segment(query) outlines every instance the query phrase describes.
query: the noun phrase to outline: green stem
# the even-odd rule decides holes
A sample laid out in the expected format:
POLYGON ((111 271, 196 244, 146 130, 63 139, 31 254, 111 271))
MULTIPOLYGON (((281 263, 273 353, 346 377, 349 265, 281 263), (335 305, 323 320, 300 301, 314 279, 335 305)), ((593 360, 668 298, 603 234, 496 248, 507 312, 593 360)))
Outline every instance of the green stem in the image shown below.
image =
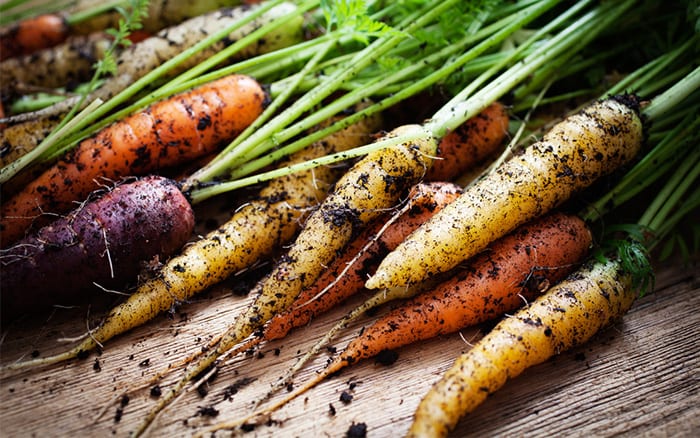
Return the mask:
POLYGON ((659 96, 653 99, 650 105, 644 108, 642 112, 649 121, 659 119, 681 102, 689 95, 700 88, 700 65, 689 74, 685 78, 678 82, 672 87, 659 96))
POLYGON ((325 43, 325 45, 319 48, 315 56, 311 58, 304 68, 294 75, 293 80, 287 86, 283 92, 274 98, 272 102, 258 118, 240 134, 233 140, 229 147, 235 147, 260 129, 264 123, 268 121, 296 90, 299 84, 328 52, 336 42, 331 40, 325 43))
POLYGON ((686 157, 677 169, 673 171, 667 182, 645 211, 638 223, 643 226, 648 228, 654 230, 662 224, 669 212, 671 208, 700 173, 700 166, 696 165, 700 156, 700 148, 694 147, 689 157, 686 157))
MULTIPOLYGON (((201 76, 203 73, 220 64, 241 50, 263 37, 271 31, 286 25, 290 21, 296 19, 318 5, 318 0, 306 0, 297 7, 294 13, 284 15, 258 28, 224 49, 215 54, 171 80, 169 84, 174 85, 201 76)), ((275 1, 275 5, 282 3, 284 0, 275 1)), ((167 91, 167 84, 165 88, 167 91)))
POLYGON ((698 38, 690 38, 687 42, 675 49, 649 62, 628 75, 607 91, 606 95, 600 97, 603 98, 608 95, 612 95, 619 94, 623 92, 639 93, 639 89, 649 83, 654 83, 661 79, 660 73, 689 50, 693 48, 693 42, 698 38))
POLYGON ((347 151, 321 157, 317 159, 279 168, 256 175, 231 181, 218 183, 207 186, 202 186, 191 192, 189 197, 192 203, 196 204, 214 196, 244 187, 256 184, 293 173, 312 169, 319 166, 328 165, 362 156, 372 152, 383 148, 395 146, 402 143, 410 141, 414 141, 419 138, 425 137, 425 131, 418 130, 410 133, 384 139, 371 144, 360 147, 347 151))
MULTIPOLYGON (((370 115, 389 107, 415 94, 444 79, 452 73, 485 51, 497 45, 513 32, 543 13, 547 8, 552 6, 554 2, 540 4, 520 12, 517 16, 496 22, 473 36, 478 37, 481 32, 486 34, 500 28, 500 30, 442 68, 422 77, 410 85, 391 96, 342 120, 337 122, 326 128, 304 137, 266 156, 242 164, 231 173, 230 178, 235 179, 249 174, 272 163, 282 157, 295 152, 316 141, 370 115)), ((306 129, 321 120, 328 117, 325 112, 321 111, 313 116, 322 115, 311 119, 307 118, 302 126, 306 129)), ((295 135, 303 130, 297 129, 276 136, 277 141, 291 137, 290 132, 295 135)), ((353 93, 349 93, 344 99, 354 99, 353 102, 358 100, 353 93)), ((374 91, 375 87, 365 85, 362 91, 374 91)), ((463 43, 471 42, 472 36, 463 43)), ((387 86, 383 81, 379 86, 387 86)), ((364 97, 363 93, 358 97, 364 97)))
MULTIPOLYGON (((435 129, 431 129, 435 135, 441 136, 441 132, 447 132, 455 129, 465 121, 475 115, 497 99, 481 101, 481 106, 473 108, 475 114, 471 115, 465 114, 458 118, 453 117, 454 113, 460 114, 452 108, 467 99, 477 90, 497 73, 517 59, 518 55, 531 49, 532 46, 539 41, 546 35, 557 28, 590 3, 590 0, 582 0, 554 19, 550 21, 524 41, 524 42, 507 57, 484 72, 480 76, 473 80, 448 102, 434 116, 432 120, 438 122, 447 116, 449 124, 435 129)), ((526 60, 540 49, 535 48, 532 53, 525 57, 526 60)), ((537 82, 538 75, 535 75, 530 81, 537 82)), ((543 80, 548 80, 548 78, 540 78, 543 80)))
POLYGON ((664 218, 664 220, 658 222, 653 230, 654 237, 647 242, 646 245, 648 251, 652 251, 667 235, 673 231, 675 227, 684 217, 700 208, 700 189, 694 188, 696 189, 679 204, 675 206, 676 210, 671 214, 664 218))
POLYGON ((444 132, 453 130, 465 121, 477 114, 494 101, 500 98, 518 84, 534 73, 544 64, 566 53, 570 56, 588 43, 603 30, 611 24, 633 5, 634 0, 628 0, 620 3, 605 4, 584 15, 543 45, 533 54, 524 59, 514 67, 505 72, 475 93, 465 99, 464 95, 469 94, 467 90, 454 98, 450 104, 446 105, 428 122, 426 127, 439 138, 444 132))

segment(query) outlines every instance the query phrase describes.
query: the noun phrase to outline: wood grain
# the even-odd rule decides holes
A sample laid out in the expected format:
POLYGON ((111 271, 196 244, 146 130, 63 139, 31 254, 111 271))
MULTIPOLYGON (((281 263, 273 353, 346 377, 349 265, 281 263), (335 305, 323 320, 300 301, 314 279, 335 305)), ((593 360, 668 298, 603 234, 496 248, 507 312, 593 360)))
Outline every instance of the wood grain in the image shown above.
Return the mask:
MULTIPOLYGON (((638 300, 622 321, 604 331, 587 344, 532 369, 512 381, 459 424, 453 436, 700 436, 700 277, 697 263, 687 266, 676 264, 658 266, 656 291, 638 300)), ((172 319, 163 317, 106 344, 102 353, 61 365, 3 375, 0 381, 0 429, 2 436, 127 436, 156 400, 150 395, 151 385, 129 396, 128 404, 118 402, 125 389, 143 385, 156 372, 194 352, 225 327, 251 298, 231 295, 232 280, 179 309, 172 319)), ((481 335, 477 327, 399 350, 399 361, 388 367, 367 360, 327 381, 275 413, 270 424, 241 435, 248 437, 344 436, 351 425, 365 423, 368 437, 394 437, 405 433, 421 396, 462 351, 481 335), (348 405, 339 400, 343 390, 354 396, 348 405)), ((208 387, 205 398, 193 390, 160 416, 147 435, 154 437, 190 436, 210 423, 237 418, 248 412, 253 400, 265 393, 277 377, 341 315, 361 298, 292 334, 288 339, 262 346, 259 355, 242 356, 225 365, 208 387), (255 378, 224 401, 227 386, 255 378), (216 418, 197 414, 202 407, 216 408, 216 418)), ((3 330, 2 364, 33 354, 47 355, 62 349, 56 339, 85 332, 86 309, 57 309, 51 316, 22 321, 3 330)), ((298 383, 324 365, 327 357, 321 357, 298 374, 298 383)), ((356 323, 333 344, 340 348, 368 319, 356 323)), ((161 383, 163 389, 181 375, 176 370, 161 383)))

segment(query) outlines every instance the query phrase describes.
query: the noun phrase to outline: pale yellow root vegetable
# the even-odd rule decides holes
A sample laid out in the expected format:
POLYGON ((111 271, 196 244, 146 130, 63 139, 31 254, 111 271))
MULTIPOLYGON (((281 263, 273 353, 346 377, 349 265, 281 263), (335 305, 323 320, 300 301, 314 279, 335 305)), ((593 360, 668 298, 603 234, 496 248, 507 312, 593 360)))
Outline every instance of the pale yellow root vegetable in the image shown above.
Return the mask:
POLYGON ((105 32, 91 35, 73 37, 69 39, 62 44, 27 55, 8 59, 0 62, 0 90, 5 98, 17 94, 31 93, 34 86, 39 91, 46 89, 65 87, 90 80, 95 62, 102 57, 110 44, 110 38, 105 32))
POLYGON ((590 263, 544 294, 529 306, 522 309, 514 315, 503 320, 471 349, 458 358, 454 364, 423 398, 414 414, 414 420, 408 433, 410 438, 444 437, 457 425, 459 418, 472 411, 492 393, 528 368, 545 361, 555 355, 587 341, 602 328, 623 315, 631 306, 637 294, 632 285, 632 278, 616 260, 604 262, 590 263))
POLYGON ((376 272, 366 283, 366 287, 372 289, 397 287, 418 283, 438 273, 447 271, 485 248, 489 243, 511 231, 519 225, 544 214, 568 199, 574 193, 590 185, 601 177, 629 162, 637 155, 643 140, 642 123, 637 113, 636 102, 631 97, 605 99, 592 104, 554 126, 541 140, 526 148, 522 154, 516 155, 470 187, 456 200, 420 227, 382 261, 376 272))
POLYGON ((431 164, 437 149, 437 141, 421 125, 406 125, 392 131, 388 136, 414 135, 420 139, 380 149, 367 155, 344 174, 320 207, 311 214, 291 247, 270 273, 257 284, 251 292, 256 297, 253 303, 236 318, 214 349, 185 370, 183 378, 159 400, 159 404, 149 413, 135 434, 141 434, 155 418, 176 396, 182 392, 187 384, 216 363, 217 359, 257 330, 278 313, 288 309, 302 290, 312 284, 338 253, 363 226, 397 204, 404 193, 424 176, 431 164))
MULTIPOLYGON (((210 233, 206 237, 187 246, 180 255, 169 260, 155 277, 142 284, 127 300, 112 310, 101 325, 94 330, 83 342, 70 350, 54 356, 5 365, 2 369, 12 369, 50 364, 81 356, 117 335, 139 326, 233 274, 249 267, 294 237, 305 214, 323 200, 331 186, 342 173, 342 169, 335 165, 291 174, 271 181, 267 187, 261 190, 259 196, 238 210, 229 221, 210 233)), ((381 118, 375 115, 336 133, 294 155, 289 162, 302 162, 331 153, 339 152, 367 143, 372 133, 379 129, 381 118)))
POLYGON ((53 128, 60 120, 57 118, 43 118, 31 124, 26 123, 10 126, 0 132, 0 167, 4 167, 26 153, 47 136, 53 128), (26 143, 28 139, 32 139, 28 147, 26 143))

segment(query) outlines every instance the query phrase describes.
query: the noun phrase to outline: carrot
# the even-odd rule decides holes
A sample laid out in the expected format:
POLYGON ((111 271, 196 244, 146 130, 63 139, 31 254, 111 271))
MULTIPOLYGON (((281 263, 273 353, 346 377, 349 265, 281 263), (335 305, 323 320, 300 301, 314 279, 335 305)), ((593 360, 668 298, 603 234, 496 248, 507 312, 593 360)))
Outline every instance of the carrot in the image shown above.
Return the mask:
POLYGON ((417 341, 455 332, 462 328, 497 318, 520 307, 524 300, 531 300, 568 275, 587 254, 592 243, 591 233, 584 222, 576 216, 554 213, 522 226, 506 237, 496 241, 485 251, 458 269, 455 275, 432 290, 421 294, 396 308, 369 327, 347 347, 338 360, 350 364, 362 359, 374 356, 382 350, 392 349, 417 341))
MULTIPOLYGON (((144 323, 235 273, 251 266, 293 238, 307 212, 321 201, 334 181, 340 176, 342 168, 331 166, 292 174, 273 180, 261 190, 258 196, 243 206, 226 222, 203 238, 187 246, 181 254, 169 260, 152 279, 140 285, 126 301, 111 310, 101 325, 92 331, 90 336, 81 343, 67 351, 54 356, 8 365, 6 369, 17 369, 32 366, 48 365, 81 356, 110 339, 144 323)), ((368 141, 370 134, 379 128, 381 117, 374 116, 352 125, 290 157, 289 162, 301 162, 330 153, 346 150, 368 141)))
POLYGON ((110 42, 108 35, 104 33, 91 34, 91 35, 71 37, 64 42, 48 49, 38 51, 30 55, 20 56, 0 61, 0 89, 6 97, 22 94, 22 90, 31 89, 35 87, 42 89, 50 89, 73 86, 90 79, 95 62, 103 56, 110 42))
POLYGON ((240 314, 222 337, 214 349, 186 370, 182 379, 162 397, 156 407, 147 415, 135 434, 143 433, 160 411, 166 407, 185 387, 192 380, 216 362, 218 358, 260 328, 276 314, 289 308, 302 289, 311 285, 337 254, 363 226, 380 215, 384 209, 391 208, 406 189, 422 178, 429 167, 437 147, 437 141, 419 125, 405 125, 389 133, 387 137, 417 136, 418 140, 402 143, 378 149, 368 154, 343 175, 329 195, 309 217, 296 240, 270 273, 253 288, 254 302, 240 314))
POLYGON ((373 265, 377 263, 386 252, 394 248, 414 229, 454 199, 462 190, 452 183, 434 182, 432 183, 421 183, 413 187, 404 208, 397 212, 398 216, 393 216, 396 220, 387 222, 387 214, 376 220, 343 250, 342 254, 336 258, 311 286, 302 291, 288 310, 275 315, 260 332, 255 334, 249 341, 237 347, 229 356, 237 352, 247 350, 263 341, 270 341, 283 338, 292 330, 307 324, 315 317, 348 298, 363 288, 363 284, 367 274, 373 265))
POLYGON ((637 113, 636 100, 630 97, 608 98, 594 103, 557 124, 539 141, 526 148, 522 154, 513 157, 470 187, 454 202, 418 229, 384 259, 373 276, 365 284, 370 289, 393 287, 419 282, 435 274, 449 270, 481 250, 492 241, 512 230, 520 224, 545 213, 565 201, 575 192, 588 186, 600 178, 632 160, 640 149, 643 137, 641 121, 637 113))
POLYGON ((57 122, 54 118, 41 119, 30 125, 26 124, 21 124, 9 126, 0 132, 0 166, 4 167, 27 152, 49 134, 57 122), (35 145, 33 140, 27 148, 26 141, 30 138, 37 139, 35 145))
POLYGON ((86 296, 86 292, 97 289, 94 284, 109 288, 122 287, 129 282, 135 282, 141 263, 157 257, 163 261, 182 247, 191 236, 194 228, 194 215, 190 204, 173 181, 160 177, 153 176, 119 185, 105 193, 93 193, 94 197, 70 213, 0 253, 0 262, 3 274, 0 279, 3 318, 4 322, 30 311, 41 310, 52 304, 74 304, 86 296))
POLYGON ((463 123, 455 130, 447 134, 441 139, 438 149, 438 156, 443 159, 436 159, 428 173, 426 179, 436 181, 449 181, 453 180, 495 153, 498 148, 502 144, 507 132, 509 119, 505 106, 499 102, 494 102, 477 115, 463 123))
POLYGON ((526 369, 543 362, 554 355, 587 341, 599 330, 624 314, 631 306, 637 294, 632 286, 631 276, 623 270, 616 261, 589 264, 563 282, 555 286, 529 306, 523 308, 514 315, 503 320, 471 349, 457 359, 455 363, 422 399, 414 415, 414 421, 408 433, 408 437, 419 437, 446 436, 449 431, 454 428, 461 416, 473 410, 489 395, 504 385, 507 379, 516 377, 526 369))
POLYGON ((0 34, 0 60, 6 59, 22 55, 30 54, 36 51, 44 48, 51 47, 64 41, 69 33, 69 27, 64 17, 59 14, 44 14, 24 20, 9 27, 0 34))
MULTIPOLYGON (((148 1, 147 15, 142 20, 143 29, 148 32, 156 32, 170 26, 176 25, 188 19, 225 7, 234 7, 248 2, 237 0, 203 0, 197 1, 165 0, 148 1)), ((93 12, 100 3, 93 0, 86 1, 82 0, 74 3, 68 12, 71 19, 71 32, 78 34, 88 34, 108 28, 117 28, 122 15, 113 10, 97 14, 93 12), (75 18, 80 15, 87 17, 75 18)))
MULTIPOLYGON (((585 223, 576 216, 554 213, 520 227, 508 235, 494 242, 484 251, 458 268, 454 276, 397 307, 366 328, 323 370, 295 391, 274 404, 234 424, 238 424, 259 416, 268 417, 272 412, 345 367, 388 350, 394 349, 415 342, 455 332, 463 328, 497 318, 507 312, 512 312, 523 304, 524 300, 532 299, 573 271, 578 263, 587 255, 592 242, 591 234, 585 223)), ((212 430, 233 427, 233 423, 215 425, 212 430)))
POLYGON ((41 213, 61 213, 67 211, 73 202, 82 200, 105 179, 116 179, 125 175, 141 175, 188 161, 212 152, 222 143, 234 137, 253 121, 263 110, 267 95, 256 81, 246 76, 231 75, 158 103, 143 111, 110 125, 95 136, 85 140, 48 170, 1 206, 2 212, 0 236, 5 246, 20 238, 33 221, 42 221, 41 213))

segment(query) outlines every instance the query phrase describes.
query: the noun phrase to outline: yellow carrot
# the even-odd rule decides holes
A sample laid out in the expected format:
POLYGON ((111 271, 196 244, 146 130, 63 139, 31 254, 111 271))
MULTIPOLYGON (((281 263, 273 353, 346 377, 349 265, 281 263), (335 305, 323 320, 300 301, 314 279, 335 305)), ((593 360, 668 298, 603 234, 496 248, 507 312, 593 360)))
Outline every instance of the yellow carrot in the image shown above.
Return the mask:
POLYGON ((637 113, 636 104, 631 98, 610 98, 591 105, 554 126, 544 137, 470 187, 454 202, 425 223, 384 259, 373 276, 366 283, 366 287, 372 289, 396 287, 417 283, 435 274, 447 271, 485 248, 489 243, 511 231, 519 225, 543 214, 565 201, 575 192, 587 187, 602 176, 611 172, 634 158, 640 149, 643 137, 641 121, 637 113))
POLYGON ((552 288, 529 306, 522 309, 512 316, 503 320, 471 349, 457 359, 455 363, 431 389, 421 401, 414 415, 414 420, 407 437, 418 438, 446 436, 456 425, 460 417, 473 410, 492 393, 528 368, 540 363, 561 352, 587 341, 599 330, 624 314, 631 306, 637 294, 632 286, 632 276, 616 261, 586 265, 563 282, 552 288))

